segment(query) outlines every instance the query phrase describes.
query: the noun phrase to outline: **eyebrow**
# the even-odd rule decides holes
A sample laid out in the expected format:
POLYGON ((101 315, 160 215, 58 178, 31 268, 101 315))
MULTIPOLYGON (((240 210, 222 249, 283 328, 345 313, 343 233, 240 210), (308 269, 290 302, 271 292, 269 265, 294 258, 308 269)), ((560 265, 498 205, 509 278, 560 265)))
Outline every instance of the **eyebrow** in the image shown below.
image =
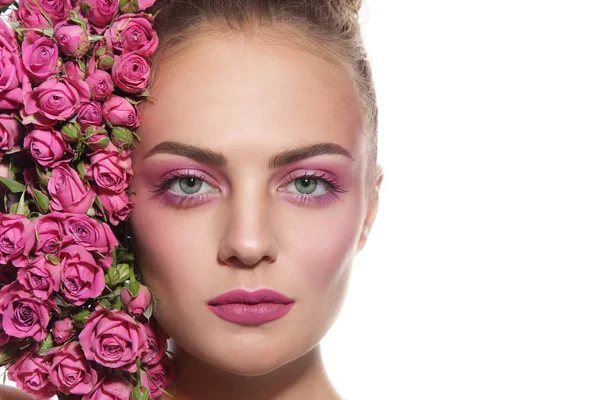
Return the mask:
MULTIPOLYGON (((210 165, 219 168, 223 168, 227 166, 228 160, 223 154, 207 149, 173 141, 166 141, 158 144, 151 149, 143 158, 145 159, 153 155, 162 153, 167 154, 171 154, 186 157, 202 163, 210 165)), ((354 161, 352 154, 341 145, 334 143, 326 142, 309 145, 294 149, 284 151, 270 157, 268 165, 270 170, 276 169, 300 160, 326 154, 340 154, 354 161)))

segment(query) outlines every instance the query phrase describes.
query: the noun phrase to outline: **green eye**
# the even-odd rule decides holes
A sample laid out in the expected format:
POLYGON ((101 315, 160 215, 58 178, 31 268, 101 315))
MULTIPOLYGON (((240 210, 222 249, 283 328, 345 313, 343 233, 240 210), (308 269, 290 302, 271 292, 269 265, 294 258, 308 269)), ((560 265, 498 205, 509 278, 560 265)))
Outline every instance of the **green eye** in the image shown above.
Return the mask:
POLYGON ((317 186, 317 179, 303 178, 299 178, 295 180, 295 188, 302 194, 310 194, 314 192, 317 186))
POLYGON ((187 177, 189 178, 184 178, 179 180, 179 186, 182 191, 187 194, 193 194, 197 193, 200 189, 202 185, 203 182, 199 179, 192 177, 187 177))

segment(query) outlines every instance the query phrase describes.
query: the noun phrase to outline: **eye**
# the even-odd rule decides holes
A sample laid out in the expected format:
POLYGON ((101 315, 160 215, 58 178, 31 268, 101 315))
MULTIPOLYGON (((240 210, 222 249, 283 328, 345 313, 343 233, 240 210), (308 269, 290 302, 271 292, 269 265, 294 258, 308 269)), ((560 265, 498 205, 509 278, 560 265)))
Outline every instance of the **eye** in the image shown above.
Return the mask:
POLYGON ((207 182, 199 177, 195 176, 182 176, 178 177, 174 177, 165 185, 167 190, 176 195, 184 197, 187 196, 200 194, 212 191, 211 188, 214 190, 207 182))
POLYGON ((338 181, 334 177, 324 173, 305 172, 303 173, 294 173, 288 178, 285 185, 278 190, 284 191, 285 197, 303 206, 313 206, 320 207, 325 206, 339 199, 340 194, 347 192, 338 181))
POLYGON ((297 190, 300 194, 305 195, 311 195, 318 196, 326 194, 329 190, 331 185, 330 182, 325 180, 321 178, 309 177, 303 177, 301 178, 297 178, 288 184, 286 188, 289 191, 297 190))
POLYGON ((188 208, 205 203, 217 197, 220 190, 216 184, 209 184, 208 181, 213 182, 213 180, 205 174, 192 170, 187 171, 179 171, 169 174, 160 180, 160 181, 151 192, 153 192, 168 205, 178 208, 188 208))

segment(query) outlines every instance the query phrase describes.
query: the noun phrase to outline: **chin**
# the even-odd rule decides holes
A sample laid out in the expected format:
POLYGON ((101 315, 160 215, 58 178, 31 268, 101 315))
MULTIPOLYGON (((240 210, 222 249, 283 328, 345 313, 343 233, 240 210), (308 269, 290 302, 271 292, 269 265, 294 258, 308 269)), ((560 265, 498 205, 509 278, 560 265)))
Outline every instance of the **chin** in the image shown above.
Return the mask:
POLYGON ((297 358, 302 352, 290 354, 293 349, 288 348, 279 348, 275 345, 251 343, 240 343, 241 347, 223 347, 215 348, 205 357, 198 357, 214 367, 232 374, 243 376, 257 376, 269 373, 297 358))

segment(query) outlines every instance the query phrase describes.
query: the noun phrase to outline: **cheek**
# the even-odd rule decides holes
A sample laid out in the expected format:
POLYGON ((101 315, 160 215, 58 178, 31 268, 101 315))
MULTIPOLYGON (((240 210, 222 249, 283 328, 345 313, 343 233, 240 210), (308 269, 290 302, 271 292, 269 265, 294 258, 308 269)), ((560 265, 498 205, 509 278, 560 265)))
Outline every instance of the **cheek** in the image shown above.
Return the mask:
POLYGON ((288 234, 286 238, 290 240, 287 247, 288 254, 282 254, 294 258, 293 265, 297 265, 298 269, 294 274, 304 283, 301 293, 312 292, 317 299, 327 295, 328 290, 333 292, 345 283, 358 243, 363 211, 361 198, 346 196, 343 204, 316 212, 313 211, 304 215, 298 214, 290 217, 288 221, 295 221, 288 233, 293 231, 293 235, 288 234))
POLYGON ((173 293, 174 288, 180 288, 193 281, 188 278, 203 271, 200 267, 209 260, 213 259, 214 252, 209 252, 208 244, 209 238, 207 233, 202 233, 202 222, 189 218, 184 218, 184 214, 165 213, 164 206, 160 206, 158 202, 141 202, 136 203, 131 215, 131 223, 135 238, 136 259, 145 277, 157 292, 173 293))

